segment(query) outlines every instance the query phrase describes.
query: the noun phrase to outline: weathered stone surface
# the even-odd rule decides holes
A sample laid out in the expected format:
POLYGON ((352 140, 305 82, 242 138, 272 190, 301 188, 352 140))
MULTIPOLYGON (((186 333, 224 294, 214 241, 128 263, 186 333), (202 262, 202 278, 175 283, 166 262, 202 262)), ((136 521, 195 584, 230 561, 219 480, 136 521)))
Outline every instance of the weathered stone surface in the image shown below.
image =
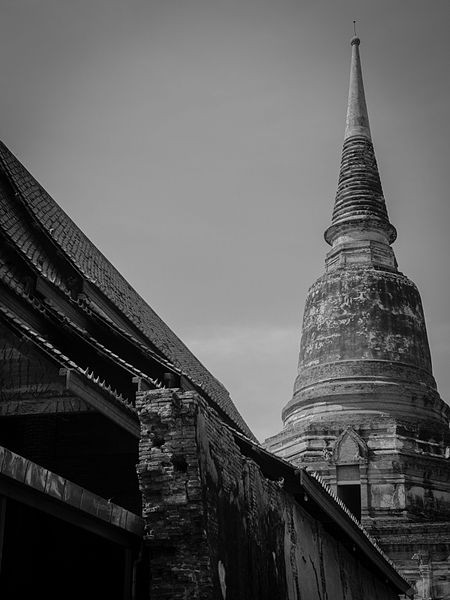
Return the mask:
POLYGON ((304 315, 299 361, 299 372, 295 383, 293 399, 282 412, 285 424, 329 413, 369 410, 383 414, 438 422, 442 427, 447 421, 448 408, 439 397, 431 370, 431 361, 421 301, 415 285, 403 275, 376 269, 347 268, 329 273, 320 278, 309 291, 304 315))
POLYGON ((267 448, 297 465, 309 465, 322 475, 334 490, 351 499, 357 510, 361 509, 361 520, 416 589, 420 598, 444 598, 450 591, 449 557, 450 550, 450 461, 449 408, 439 396, 433 376, 425 323, 419 292, 411 281, 397 270, 397 264, 391 245, 397 233, 389 222, 371 138, 364 95, 358 49, 358 39, 353 43, 347 126, 337 193, 331 225, 324 235, 331 247, 326 259, 326 272, 309 290, 305 308, 297 376, 292 399, 283 410, 284 430, 266 441, 267 448))
POLYGON ((198 394, 167 391, 149 391, 137 399, 142 431, 138 472, 140 480, 146 524, 146 542, 151 550, 150 566, 152 574, 149 593, 152 599, 249 600, 273 600, 325 598, 348 600, 360 598, 395 598, 395 593, 373 570, 363 565, 355 552, 296 501, 295 497, 284 489, 282 482, 272 480, 263 473, 260 465, 243 453, 236 442, 235 435, 206 404, 198 394))
POLYGON ((286 427, 284 431, 266 442, 267 448, 300 466, 308 464, 318 472, 337 493, 337 467, 342 464, 357 466, 360 482, 362 523, 396 564, 402 574, 420 591, 423 586, 422 568, 414 557, 418 552, 422 553, 431 569, 426 575, 441 591, 449 587, 447 558, 450 554, 450 466, 448 457, 450 442, 449 430, 427 427, 419 422, 403 421, 396 418, 359 412, 353 414, 347 419, 301 421, 286 427), (345 442, 344 436, 350 429, 364 444, 345 442))

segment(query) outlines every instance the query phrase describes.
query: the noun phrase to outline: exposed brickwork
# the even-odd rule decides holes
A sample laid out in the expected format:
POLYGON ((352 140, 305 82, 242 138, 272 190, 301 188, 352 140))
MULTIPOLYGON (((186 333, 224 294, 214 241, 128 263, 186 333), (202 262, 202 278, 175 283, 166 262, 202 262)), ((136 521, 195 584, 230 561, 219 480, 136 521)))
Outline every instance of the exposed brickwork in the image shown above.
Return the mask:
POLYGON ((183 600, 187 598, 205 600, 214 597, 208 541, 206 534, 206 522, 202 484, 196 438, 198 404, 193 393, 185 393, 181 400, 170 389, 140 396, 137 401, 142 430, 139 457, 138 473, 143 500, 143 516, 146 520, 146 540, 151 552, 151 587, 150 598, 161 600, 183 600))
POLYGON ((318 598, 366 599, 397 598, 393 590, 370 569, 366 568, 348 546, 324 528, 321 522, 309 513, 281 483, 265 476, 260 465, 240 450, 232 430, 226 427, 198 394, 167 390, 149 392, 140 396, 138 403, 142 432, 138 471, 143 499, 143 514, 146 521, 146 541, 151 550, 150 566, 152 575, 149 596, 153 600, 165 599, 238 600, 294 600, 318 598))

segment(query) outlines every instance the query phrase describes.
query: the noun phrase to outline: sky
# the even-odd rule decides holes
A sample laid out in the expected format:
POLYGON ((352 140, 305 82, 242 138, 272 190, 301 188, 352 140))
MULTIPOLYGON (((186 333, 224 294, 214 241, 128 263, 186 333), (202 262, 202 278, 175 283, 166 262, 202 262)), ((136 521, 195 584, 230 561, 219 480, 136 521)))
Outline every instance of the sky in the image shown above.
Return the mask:
POLYGON ((423 300, 436 380, 443 400, 450 401, 450 241, 449 156, 450 38, 448 31, 450 4, 447 0, 340 0, 0 0, 0 138, 80 227, 227 389, 255 435, 262 440, 281 431, 281 409, 291 399, 296 370, 303 309, 308 287, 323 273, 327 247, 322 234, 329 224, 336 190, 345 121, 353 19, 357 26, 371 130, 390 218, 399 232, 394 247, 400 270, 417 284, 423 300))

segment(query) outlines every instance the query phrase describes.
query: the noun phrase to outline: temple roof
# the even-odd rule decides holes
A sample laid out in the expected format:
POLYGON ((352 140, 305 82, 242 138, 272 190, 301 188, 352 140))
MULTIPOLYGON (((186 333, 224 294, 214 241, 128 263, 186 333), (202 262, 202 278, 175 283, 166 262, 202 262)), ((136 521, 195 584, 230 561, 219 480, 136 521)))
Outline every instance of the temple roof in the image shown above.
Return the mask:
MULTIPOLYGON (((114 312, 118 317, 117 325, 122 328, 124 334, 133 337, 134 341, 146 347, 194 385, 202 390, 217 408, 228 417, 241 432, 254 439, 253 435, 233 403, 227 390, 204 366, 85 235, 24 167, 4 144, 0 142, 0 172, 7 184, 0 195, 0 228, 9 245, 19 250, 21 254, 48 283, 57 287, 66 294, 70 293, 65 279, 61 275, 56 263, 60 260, 66 260, 74 272, 94 290, 111 303, 114 312), (43 246, 50 243, 54 249, 53 258, 43 251, 43 246)), ((2 279, 7 276, 5 267, 0 274, 2 279)), ((91 308, 97 309, 94 302, 91 308)))

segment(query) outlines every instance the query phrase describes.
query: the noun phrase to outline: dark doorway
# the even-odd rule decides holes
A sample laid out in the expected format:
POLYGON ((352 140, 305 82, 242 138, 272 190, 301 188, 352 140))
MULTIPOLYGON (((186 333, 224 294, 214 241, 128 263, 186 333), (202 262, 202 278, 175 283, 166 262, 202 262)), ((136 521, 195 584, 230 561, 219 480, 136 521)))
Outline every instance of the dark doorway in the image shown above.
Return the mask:
POLYGON ((338 496, 358 520, 362 519, 361 518, 361 486, 357 484, 347 484, 343 485, 337 485, 337 492, 338 496))
POLYGON ((22 600, 26 598, 45 598, 49 600, 71 600, 108 598, 108 600, 126 600, 130 598, 127 581, 128 556, 126 548, 64 521, 18 502, 8 499, 6 506, 6 522, 0 578, 0 597, 10 600, 22 600))

